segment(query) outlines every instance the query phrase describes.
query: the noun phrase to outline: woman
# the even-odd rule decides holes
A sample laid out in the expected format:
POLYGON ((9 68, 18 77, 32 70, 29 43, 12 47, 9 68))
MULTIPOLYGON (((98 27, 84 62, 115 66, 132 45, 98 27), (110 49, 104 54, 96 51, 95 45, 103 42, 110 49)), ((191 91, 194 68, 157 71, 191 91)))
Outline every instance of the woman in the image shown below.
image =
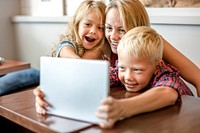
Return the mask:
MULTIPOLYGON (((143 5, 137 0, 114 0, 109 3, 109 4, 106 9, 106 17, 105 28, 106 26, 105 35, 107 40, 110 45, 104 45, 103 53, 104 53, 106 57, 110 62, 111 66, 110 71, 110 81, 111 85, 116 85, 120 84, 120 82, 118 78, 117 65, 117 48, 118 44, 122 37, 126 32, 135 27, 142 26, 150 26, 149 18, 147 13, 143 5)), ((200 96, 200 69, 182 54, 171 45, 164 39, 164 51, 163 55, 164 61, 174 66, 180 70, 180 73, 183 79, 194 85, 197 89, 198 96, 200 96)), ((45 114, 46 112, 45 108, 49 104, 43 100, 44 96, 44 95, 40 90, 35 88, 34 93, 36 97, 36 108, 37 112, 41 114, 45 114)), ((62 55, 59 56, 63 58, 66 52, 65 49, 61 49, 62 55)), ((99 53, 97 54, 93 54, 93 56, 99 57, 99 53)))
MULTIPOLYGON (((117 71, 115 63, 118 57, 117 56, 117 47, 119 42, 124 34, 131 29, 140 26, 150 26, 149 18, 147 13, 143 5, 137 0, 114 0, 107 6, 106 11, 106 21, 105 26, 106 30, 105 31, 106 38, 110 45, 111 46, 103 49, 107 50, 103 52, 105 52, 108 59, 110 60, 112 69, 110 70, 111 80, 111 85, 115 85, 119 84, 119 80, 117 75, 117 71)), ((164 44, 164 51, 163 55, 164 61, 174 66, 179 70, 182 77, 184 79, 195 86, 197 90, 198 96, 200 96, 200 69, 182 54, 171 45, 163 38, 164 44)))

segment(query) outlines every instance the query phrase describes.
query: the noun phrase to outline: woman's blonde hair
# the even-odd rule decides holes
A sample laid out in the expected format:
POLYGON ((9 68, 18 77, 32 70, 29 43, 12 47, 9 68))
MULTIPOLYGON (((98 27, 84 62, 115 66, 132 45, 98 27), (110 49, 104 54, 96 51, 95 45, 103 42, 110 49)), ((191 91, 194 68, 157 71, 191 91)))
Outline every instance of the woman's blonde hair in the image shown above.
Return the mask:
POLYGON ((153 29, 149 27, 145 26, 140 26, 142 27, 137 27, 128 31, 122 38, 119 43, 117 51, 119 56, 123 54, 130 56, 131 56, 136 59, 145 58, 149 59, 153 62, 151 63, 156 63, 160 60, 162 59, 163 53, 163 41, 161 36, 153 29))
POLYGON ((150 23, 149 18, 144 6, 142 4, 139 0, 114 0, 110 2, 106 9, 106 15, 110 9, 115 8, 118 10, 119 14, 119 16, 122 21, 123 26, 126 32, 133 28, 140 26, 150 26, 150 23))
MULTIPOLYGON (((57 45, 61 42, 65 40, 67 40, 73 42, 77 47, 77 51, 79 56, 83 56, 81 55, 79 55, 79 48, 83 50, 87 50, 83 48, 82 43, 78 34, 78 29, 80 21, 88 14, 92 11, 90 10, 95 10, 97 14, 101 20, 104 25, 105 23, 105 10, 106 6, 104 2, 95 0, 84 0, 77 9, 68 26, 68 29, 66 33, 60 35, 56 44, 52 51, 52 56, 55 56, 57 45)), ((99 48, 103 47, 104 43, 104 36, 99 45, 95 46, 94 49, 95 50, 99 48)))

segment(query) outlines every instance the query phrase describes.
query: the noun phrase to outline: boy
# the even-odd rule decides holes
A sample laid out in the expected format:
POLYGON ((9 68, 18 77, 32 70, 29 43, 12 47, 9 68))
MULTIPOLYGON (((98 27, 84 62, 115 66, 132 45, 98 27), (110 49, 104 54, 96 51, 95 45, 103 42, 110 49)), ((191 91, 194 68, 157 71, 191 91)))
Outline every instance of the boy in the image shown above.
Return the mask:
POLYGON ((167 106, 175 104, 176 101, 180 99, 180 95, 193 95, 189 88, 184 83, 179 76, 179 71, 171 65, 167 64, 162 60, 163 50, 163 46, 162 37, 154 30, 149 27, 141 26, 142 27, 137 27, 127 32, 122 38, 118 46, 117 52, 118 54, 118 75, 120 80, 124 85, 127 91, 134 92, 141 92, 141 94, 130 98, 117 100, 111 97, 103 100, 101 104, 97 113, 97 117, 106 120, 99 124, 103 128, 111 128, 117 120, 135 115, 142 113, 153 111, 167 106))

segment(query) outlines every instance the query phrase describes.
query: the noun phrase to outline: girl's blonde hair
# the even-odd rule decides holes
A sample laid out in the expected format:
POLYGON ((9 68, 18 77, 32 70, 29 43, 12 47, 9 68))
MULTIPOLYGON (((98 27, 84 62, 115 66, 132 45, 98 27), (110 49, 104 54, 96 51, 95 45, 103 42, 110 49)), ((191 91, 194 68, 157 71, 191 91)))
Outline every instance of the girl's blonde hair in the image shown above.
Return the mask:
POLYGON ((117 51, 119 56, 123 54, 130 56, 131 56, 136 59, 146 58, 151 60, 153 62, 151 63, 156 63, 160 60, 162 59, 163 53, 163 41, 161 36, 153 29, 149 27, 145 26, 140 26, 142 27, 137 27, 133 29, 128 31, 122 38, 119 43, 117 51))
MULTIPOLYGON (((95 10, 100 19, 104 26, 105 22, 105 10, 106 6, 104 2, 95 0, 84 0, 77 9, 68 26, 68 29, 66 33, 60 35, 56 44, 52 51, 52 56, 55 56, 56 52, 57 45, 61 42, 65 40, 67 40, 73 42, 77 47, 77 51, 79 56, 83 56, 81 55, 79 55, 79 50, 83 50, 85 51, 87 50, 83 48, 82 43, 78 34, 78 29, 80 21, 88 14, 92 11, 90 10, 95 10)), ((100 44, 94 47, 94 50, 98 50, 98 49, 103 47, 104 43, 104 36, 103 38, 100 43, 100 44)))
POLYGON ((106 14, 110 9, 115 8, 117 9, 119 13, 119 17, 121 18, 123 26, 126 32, 133 28, 140 26, 150 26, 150 23, 149 18, 144 6, 142 4, 139 0, 114 0, 110 2, 106 9, 106 14))

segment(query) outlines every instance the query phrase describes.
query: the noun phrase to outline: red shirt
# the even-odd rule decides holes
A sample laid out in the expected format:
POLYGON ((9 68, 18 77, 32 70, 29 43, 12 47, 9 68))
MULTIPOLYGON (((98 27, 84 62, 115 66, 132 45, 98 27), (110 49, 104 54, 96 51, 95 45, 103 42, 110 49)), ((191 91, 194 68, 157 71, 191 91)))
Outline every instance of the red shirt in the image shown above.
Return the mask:
POLYGON ((110 73, 110 87, 114 86, 121 85, 121 83, 118 77, 118 65, 117 67, 118 63, 117 65, 118 57, 118 55, 111 52, 111 54, 110 61, 106 56, 102 56, 102 59, 105 60, 109 60, 110 64, 109 75, 110 73))
POLYGON ((170 87, 176 90, 179 94, 180 95, 189 95, 194 96, 192 92, 189 88, 180 77, 179 71, 173 66, 169 65, 170 64, 165 63, 159 70, 157 74, 153 76, 148 88, 152 88, 158 86, 165 86, 170 87))

